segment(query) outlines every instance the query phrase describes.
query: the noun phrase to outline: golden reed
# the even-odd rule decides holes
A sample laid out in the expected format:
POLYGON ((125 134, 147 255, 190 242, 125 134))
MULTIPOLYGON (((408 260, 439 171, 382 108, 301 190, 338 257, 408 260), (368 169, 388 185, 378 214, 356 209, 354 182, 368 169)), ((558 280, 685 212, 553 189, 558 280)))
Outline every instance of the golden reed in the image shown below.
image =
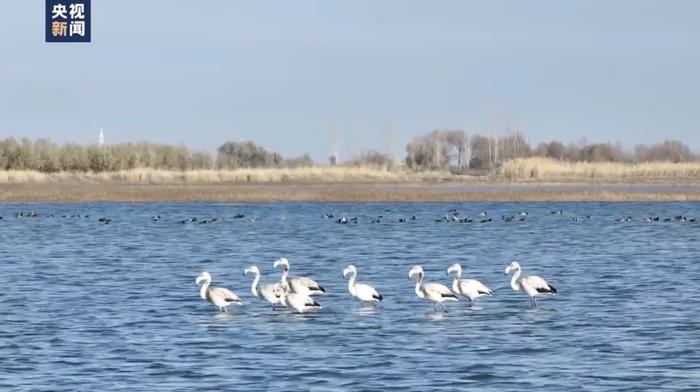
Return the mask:
POLYGON ((689 162, 683 163, 661 162, 628 163, 616 162, 578 162, 562 161, 546 158, 522 158, 504 162, 499 171, 499 176, 507 180, 539 180, 546 181, 575 180, 586 181, 595 180, 610 181, 629 180, 641 182, 645 180, 700 180, 700 162, 689 162))

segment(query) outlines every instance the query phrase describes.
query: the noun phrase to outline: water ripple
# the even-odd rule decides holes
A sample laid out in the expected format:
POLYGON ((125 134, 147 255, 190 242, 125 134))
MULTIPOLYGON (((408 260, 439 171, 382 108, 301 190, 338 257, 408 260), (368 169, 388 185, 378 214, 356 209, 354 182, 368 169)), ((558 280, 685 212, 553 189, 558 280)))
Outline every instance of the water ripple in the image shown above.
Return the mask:
MULTIPOLYGON (((424 203, 416 204, 336 203, 218 204, 206 203, 85 204, 33 204, 30 208, 55 217, 0 220, 0 274, 4 283, 0 298, 0 390, 351 390, 547 390, 696 390, 700 388, 700 301, 698 260, 700 224, 614 222, 615 216, 700 215, 699 203, 424 203), (253 263, 259 266, 267 283, 279 278, 271 263, 282 255, 291 260, 293 275, 313 275, 327 290, 320 311, 302 315, 276 310, 250 295, 250 281, 242 270, 253 263), (448 314, 434 314, 431 305, 416 298, 406 272, 415 264, 423 264, 428 280, 449 283, 444 270, 454 262, 462 263, 466 275, 480 279, 494 290, 494 297, 482 298, 473 309, 465 301, 447 304, 448 314), (502 269, 512 259, 518 259, 526 270, 545 277, 560 290, 556 297, 540 300, 540 308, 530 309, 528 298, 512 291, 502 269), (245 303, 223 315, 199 298, 194 279, 203 269, 213 274, 215 283, 235 290, 245 303), (373 284, 386 298, 379 307, 360 305, 351 299, 340 273, 351 262, 359 267, 359 280, 373 284), (434 222, 454 207, 469 216, 486 209, 494 218, 528 209, 528 221, 515 223, 447 224, 434 222), (223 218, 221 223, 204 225, 176 223, 190 216, 223 218), (340 225, 321 216, 326 213, 358 217, 360 223, 340 225), (59 217, 78 211, 93 218, 65 219, 59 217), (114 218, 111 225, 98 224, 100 215, 114 218), (238 214, 257 217, 257 222, 232 218, 238 214), (571 216, 590 215, 592 219, 574 223, 571 216), (152 215, 162 215, 167 220, 153 224, 152 215), (415 215, 418 220, 401 223, 397 220, 415 215), (380 224, 369 223, 377 215, 384 215, 380 224), (565 215, 550 215, 548 211, 561 209, 565 215)), ((0 204, 0 215, 11 217, 26 205, 0 204)))

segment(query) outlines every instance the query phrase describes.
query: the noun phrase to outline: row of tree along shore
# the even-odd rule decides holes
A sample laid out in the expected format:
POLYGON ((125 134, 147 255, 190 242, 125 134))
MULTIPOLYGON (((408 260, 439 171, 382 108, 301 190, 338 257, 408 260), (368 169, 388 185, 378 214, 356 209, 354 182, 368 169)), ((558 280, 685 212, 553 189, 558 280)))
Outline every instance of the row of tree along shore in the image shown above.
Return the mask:
MULTIPOLYGON (((392 152, 365 151, 346 161, 338 162, 337 157, 330 157, 330 165, 359 166, 370 166, 391 169, 401 166, 413 171, 448 171, 459 174, 469 171, 492 171, 500 167, 502 163, 519 158, 544 157, 570 162, 688 162, 699 161, 700 157, 679 140, 668 140, 650 146, 639 145, 632 151, 625 150, 618 144, 585 142, 565 144, 557 141, 531 146, 525 136, 519 131, 503 138, 476 134, 471 135, 461 130, 436 130, 427 134, 416 137, 407 144, 404 158, 398 161, 392 152)), ((145 142, 100 145, 96 144, 84 145, 69 143, 60 145, 48 139, 35 140, 7 138, 0 140, 0 170, 31 170, 49 173, 62 171, 83 172, 103 172, 129 170, 143 168, 180 171, 218 169, 228 170, 246 168, 290 168, 311 167, 317 165, 308 154, 287 158, 276 152, 268 150, 251 141, 227 141, 218 148, 216 157, 205 151, 190 151, 187 147, 145 142)))

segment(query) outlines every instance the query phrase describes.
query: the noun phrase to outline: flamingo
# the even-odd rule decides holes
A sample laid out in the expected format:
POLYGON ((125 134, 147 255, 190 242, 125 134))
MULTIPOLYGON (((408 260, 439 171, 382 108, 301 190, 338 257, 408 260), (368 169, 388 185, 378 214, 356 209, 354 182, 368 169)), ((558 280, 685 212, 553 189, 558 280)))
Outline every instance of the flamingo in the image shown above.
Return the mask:
POLYGON ((520 264, 516 261, 512 261, 505 269, 506 274, 514 271, 510 284, 513 290, 518 291, 522 291, 530 296, 532 304, 535 308, 538 305, 535 297, 543 293, 557 294, 557 289, 553 286, 552 286, 542 278, 534 275, 526 276, 521 276, 522 272, 520 264))
POLYGON ((447 312, 443 304, 446 301, 456 301, 458 296, 447 287, 438 283, 429 283, 423 284, 424 276, 424 271, 420 265, 415 265, 409 272, 409 278, 416 277, 416 284, 415 289, 416 295, 420 298, 428 299, 433 302, 435 311, 438 312, 438 304, 443 312, 447 312))
POLYGON ((241 305, 242 303, 238 296, 228 289, 220 287, 209 287, 212 280, 211 275, 207 272, 203 272, 196 278, 196 284, 198 285, 202 284, 200 291, 200 295, 203 299, 208 301, 218 307, 220 312, 225 312, 227 307, 232 304, 241 305))

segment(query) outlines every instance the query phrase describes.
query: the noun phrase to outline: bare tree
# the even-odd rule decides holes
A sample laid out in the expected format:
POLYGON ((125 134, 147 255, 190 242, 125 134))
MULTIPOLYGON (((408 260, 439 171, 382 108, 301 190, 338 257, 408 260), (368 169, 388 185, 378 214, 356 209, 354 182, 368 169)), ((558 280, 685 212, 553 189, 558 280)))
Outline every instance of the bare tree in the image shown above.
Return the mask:
POLYGON ((462 172, 463 160, 465 153, 467 149, 467 139, 466 132, 462 130, 447 130, 445 134, 444 138, 451 151, 453 151, 456 156, 457 162, 456 161, 457 168, 457 172, 461 174, 462 172))
POLYGON ((428 134, 414 138, 406 147, 406 165, 411 168, 418 170, 423 170, 427 169, 436 170, 442 170, 446 168, 449 162, 449 156, 444 152, 448 150, 443 132, 436 130, 428 134))
POLYGON ((359 155, 350 160, 348 163, 353 166, 370 166, 387 168, 388 169, 392 167, 394 163, 393 158, 388 154, 372 150, 368 150, 363 152, 359 155))
POLYGON ((666 141, 651 146, 641 145, 636 146, 635 151, 635 159, 639 161, 660 161, 681 162, 697 160, 699 156, 691 152, 688 146, 677 140, 664 140, 666 141))
POLYGON ((283 162, 283 158, 279 153, 266 151, 266 149, 250 141, 239 142, 227 141, 218 148, 217 167, 225 169, 248 168, 271 167, 279 167, 283 162))
POLYGON ((304 154, 297 157, 290 158, 285 160, 285 166, 292 168, 305 167, 310 167, 314 166, 314 161, 308 153, 304 154))

